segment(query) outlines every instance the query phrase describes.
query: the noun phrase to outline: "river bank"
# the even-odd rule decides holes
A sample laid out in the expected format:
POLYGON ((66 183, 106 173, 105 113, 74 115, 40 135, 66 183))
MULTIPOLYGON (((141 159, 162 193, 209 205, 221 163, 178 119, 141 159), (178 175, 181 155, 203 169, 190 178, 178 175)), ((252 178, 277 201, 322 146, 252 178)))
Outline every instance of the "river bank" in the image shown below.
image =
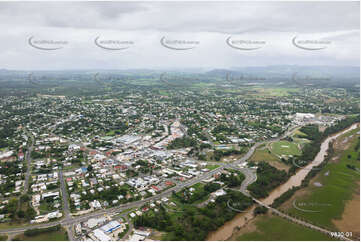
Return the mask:
MULTIPOLYGON (((338 137, 358 127, 358 124, 353 124, 348 128, 344 130, 330 136, 324 140, 321 144, 320 150, 316 156, 314 160, 305 167, 297 171, 296 174, 289 178, 288 181, 278 187, 271 192, 267 198, 261 200, 264 204, 271 205, 274 200, 294 186, 300 186, 303 180, 312 169, 314 167, 319 165, 325 158, 329 145, 329 143, 338 137)), ((234 229, 239 228, 246 226, 248 222, 254 218, 253 213, 254 206, 244 213, 240 213, 232 220, 227 222, 217 230, 212 232, 208 234, 207 240, 226 240, 232 236, 234 229)))

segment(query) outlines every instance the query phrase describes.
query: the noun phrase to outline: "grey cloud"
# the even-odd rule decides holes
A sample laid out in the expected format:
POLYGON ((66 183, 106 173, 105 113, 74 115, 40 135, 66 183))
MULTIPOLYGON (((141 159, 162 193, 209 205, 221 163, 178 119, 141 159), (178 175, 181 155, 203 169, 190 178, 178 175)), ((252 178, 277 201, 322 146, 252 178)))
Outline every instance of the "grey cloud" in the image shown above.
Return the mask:
POLYGON ((174 67, 223 67, 239 65, 307 64, 317 64, 327 65, 348 64, 359 65, 359 2, 353 2, 50 2, 0 2, 0 39, 1 52, 0 59, 0 68, 50 68, 73 68, 76 64, 78 68, 129 68, 174 67), (321 34, 328 34, 328 38, 334 41, 336 45, 322 52, 309 53, 293 47, 290 40, 297 34, 313 34, 317 37, 321 34), (266 38, 268 45, 256 52, 248 53, 240 52, 226 46, 225 40, 229 35, 249 36, 261 40, 266 38), (160 46, 159 41, 162 36, 172 37, 178 34, 191 39, 200 39, 201 43, 194 51, 186 53, 175 53, 160 46), (70 41, 69 46, 56 53, 45 53, 32 49, 26 44, 28 38, 32 35, 36 37, 51 38, 70 41), (135 41, 135 46, 124 52, 106 52, 94 46, 94 38, 99 35, 103 37, 110 36, 126 40, 130 39, 135 41))

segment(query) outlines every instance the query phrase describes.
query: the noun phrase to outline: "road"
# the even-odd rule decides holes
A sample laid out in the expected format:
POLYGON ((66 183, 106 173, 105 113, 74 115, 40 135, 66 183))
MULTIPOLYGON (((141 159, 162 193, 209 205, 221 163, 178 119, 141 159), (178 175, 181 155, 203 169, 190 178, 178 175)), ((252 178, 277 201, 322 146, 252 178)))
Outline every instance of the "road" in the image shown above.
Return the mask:
POLYGON ((63 175, 63 171, 61 170, 59 170, 59 172, 60 188, 62 197, 63 211, 66 218, 70 218, 71 216, 69 205, 69 199, 67 191, 64 180, 63 175))
POLYGON ((298 127, 294 127, 280 137, 276 138, 266 141, 255 143, 248 151, 245 155, 238 160, 232 163, 216 163, 221 166, 219 167, 192 179, 168 189, 157 195, 141 200, 132 202, 115 207, 98 211, 88 214, 83 215, 76 217, 67 216, 66 214, 70 214, 68 204, 64 200, 68 200, 63 177, 61 172, 59 172, 59 179, 61 179, 63 199, 63 204, 65 216, 64 218, 58 221, 51 222, 40 224, 31 225, 19 228, 14 228, 4 229, 0 230, 0 233, 16 233, 23 232, 29 229, 40 228, 44 228, 54 226, 60 224, 64 226, 71 226, 77 223, 84 222, 91 218, 98 217, 108 213, 120 213, 125 210, 135 207, 139 207, 143 205, 148 202, 160 199, 163 197, 169 196, 174 190, 176 192, 181 190, 185 187, 188 187, 200 182, 211 177, 216 173, 219 172, 225 168, 237 169, 244 173, 246 177, 241 186, 241 190, 244 194, 248 195, 247 186, 256 180, 257 178, 255 174, 255 171, 249 168, 241 168, 237 165, 249 159, 253 154, 256 148, 262 144, 266 142, 275 141, 279 140, 288 135, 293 130, 298 127))
POLYGON ((123 217, 128 224, 129 226, 127 233, 123 236, 122 240, 128 240, 131 233, 133 229, 133 223, 129 220, 128 216, 123 216, 123 217))
MULTIPOLYGON (((64 213, 65 219, 71 219, 71 214, 69 206, 69 199, 67 190, 65 184, 62 170, 59 170, 60 187, 62 198, 63 211, 64 213)), ((66 232, 67 230, 68 237, 70 241, 74 241, 75 239, 73 227, 74 227, 73 224, 69 224, 71 225, 65 226, 66 232)))
POLYGON ((24 187, 23 194, 25 194, 28 192, 29 188, 29 184, 31 172, 31 164, 32 158, 31 160, 31 155, 33 148, 34 142, 34 138, 30 132, 27 132, 29 138, 31 143, 29 145, 27 151, 25 155, 25 159, 27 168, 26 172, 25 177, 24 187))
POLYGON ((54 226, 60 224, 64 226, 72 225, 76 223, 84 222, 91 218, 102 216, 106 214, 113 213, 120 213, 125 210, 135 207, 139 207, 143 205, 148 202, 161 199, 163 197, 171 195, 173 191, 177 192, 184 188, 195 184, 205 179, 207 179, 223 169, 223 166, 213 170, 207 173, 200 175, 200 176, 168 189, 165 191, 152 197, 147 198, 142 200, 132 202, 115 207, 107 209, 100 210, 92 213, 83 215, 76 217, 66 217, 66 216, 62 219, 58 221, 51 222, 40 224, 31 225, 18 228, 14 228, 4 229, 0 230, 0 233, 16 233, 23 232, 29 229, 40 228, 44 228, 54 226))

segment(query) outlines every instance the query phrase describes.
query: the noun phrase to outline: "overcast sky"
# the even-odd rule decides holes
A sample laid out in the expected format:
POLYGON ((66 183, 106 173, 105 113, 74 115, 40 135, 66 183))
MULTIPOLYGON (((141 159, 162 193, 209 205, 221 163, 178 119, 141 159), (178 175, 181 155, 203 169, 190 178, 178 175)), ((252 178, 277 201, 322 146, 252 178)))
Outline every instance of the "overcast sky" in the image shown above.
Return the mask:
POLYGON ((360 41, 359 36, 359 2, 243 2, 207 2, 161 2, 157 3, 149 2, 76 2, 50 3, 46 2, 28 3, 15 2, 11 3, 0 2, 0 68, 29 70, 62 69, 83 69, 174 68, 226 68, 248 66, 281 65, 348 65, 359 66, 360 41), (176 43, 173 41, 187 41, 187 44, 176 43))

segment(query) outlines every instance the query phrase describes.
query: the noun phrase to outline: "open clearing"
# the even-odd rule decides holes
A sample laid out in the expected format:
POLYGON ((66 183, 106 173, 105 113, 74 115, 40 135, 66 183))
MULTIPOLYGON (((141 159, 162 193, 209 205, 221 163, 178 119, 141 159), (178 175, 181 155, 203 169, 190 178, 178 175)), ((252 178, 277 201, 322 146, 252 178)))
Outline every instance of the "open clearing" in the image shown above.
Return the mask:
POLYGON ((274 88, 272 87, 268 88, 258 87, 254 87, 256 88, 252 88, 257 92, 256 97, 257 95, 264 96, 270 96, 277 97, 288 96, 292 94, 293 93, 298 92, 301 90, 297 88, 274 88))
POLYGON ((252 156, 251 155, 250 161, 257 162, 265 161, 266 162, 278 169, 288 171, 289 167, 286 164, 282 163, 278 157, 270 152, 265 146, 261 146, 260 148, 256 149, 256 150, 252 156))
POLYGON ((26 236, 23 234, 17 236, 14 238, 23 241, 67 241, 68 239, 66 231, 64 229, 60 229, 62 230, 51 232, 45 232, 38 235, 32 236, 26 236))
POLYGON ((308 241, 310 240, 315 241, 331 240, 331 238, 321 232, 315 231, 297 224, 292 223, 284 219, 274 215, 263 215, 255 218, 252 222, 242 229, 234 234, 231 238, 231 240, 244 241, 298 241, 303 240, 308 241))
POLYGON ((286 155, 300 155, 301 153, 296 144, 288 141, 279 141, 271 144, 271 152, 279 156, 286 155))
POLYGON ((355 135, 357 130, 349 132, 349 135, 354 134, 352 139, 349 140, 349 144, 343 144, 349 148, 346 150, 335 150, 335 155, 340 157, 335 161, 332 159, 319 173, 315 178, 311 180, 309 186, 296 192, 291 199, 281 206, 281 208, 316 225, 320 225, 328 228, 333 231, 353 232, 353 235, 359 234, 359 226, 352 226, 357 227, 357 231, 350 231, 351 227, 344 231, 342 230, 350 220, 355 221, 359 221, 359 202, 357 202, 357 209, 354 207, 356 203, 351 201, 359 199, 359 173, 360 163, 358 159, 359 155, 359 151, 355 148, 358 144, 359 135, 355 135), (323 185, 319 188, 313 184, 316 182, 323 185), (347 165, 353 165, 355 169, 348 168, 347 165), (349 210, 347 206, 351 206, 353 211, 349 210))

